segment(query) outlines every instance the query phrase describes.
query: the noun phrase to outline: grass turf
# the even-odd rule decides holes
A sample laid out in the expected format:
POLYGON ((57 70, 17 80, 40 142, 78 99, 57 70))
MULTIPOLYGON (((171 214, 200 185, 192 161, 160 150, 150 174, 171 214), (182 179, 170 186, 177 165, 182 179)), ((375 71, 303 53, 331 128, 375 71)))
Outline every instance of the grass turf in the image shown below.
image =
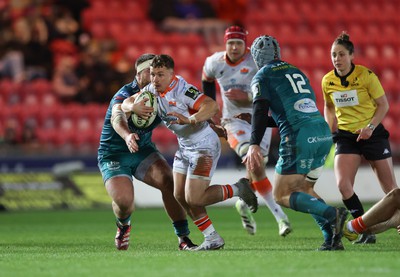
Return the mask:
MULTIPOLYGON (((256 236, 250 236, 242 229, 239 217, 233 207, 208 207, 209 214, 216 228, 226 241, 225 249, 218 251, 196 252, 185 252, 176 250, 178 244, 169 220, 163 209, 138 209, 133 216, 133 231, 131 235, 131 245, 128 251, 118 251, 114 248, 113 239, 116 230, 112 210, 70 211, 41 211, 0 213, 0 277, 16 276, 178 276, 314 276, 397 276, 400 269, 400 238, 395 230, 390 230, 377 236, 377 243, 373 245, 353 245, 344 238, 345 251, 319 252, 315 250, 322 242, 322 237, 312 218, 308 215, 286 210, 295 231, 286 238, 279 237, 277 225, 266 208, 262 205, 255 216, 258 224, 256 236)), ((192 241, 201 243, 202 237, 198 230, 190 223, 192 241)))

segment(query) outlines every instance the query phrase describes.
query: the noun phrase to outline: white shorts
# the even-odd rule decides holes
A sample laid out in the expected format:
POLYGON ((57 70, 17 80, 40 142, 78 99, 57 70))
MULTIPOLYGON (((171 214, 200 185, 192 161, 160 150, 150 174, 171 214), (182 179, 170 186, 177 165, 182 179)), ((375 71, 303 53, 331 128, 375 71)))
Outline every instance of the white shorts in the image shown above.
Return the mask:
POLYGON ((192 179, 200 179, 211 180, 216 168, 218 161, 220 157, 221 149, 221 145, 220 140, 216 134, 212 133, 207 136, 199 142, 193 145, 185 146, 180 145, 175 155, 173 165, 173 171, 182 174, 186 175, 192 179))
MULTIPOLYGON (((251 125, 243 120, 237 119, 233 119, 223 125, 227 131, 228 137, 228 142, 230 146, 237 154, 242 160, 246 156, 250 141, 251 135, 251 129, 252 129, 251 125)), ((265 159, 268 156, 271 142, 272 130, 271 128, 267 128, 265 132, 264 136, 260 145, 262 153, 265 159)))

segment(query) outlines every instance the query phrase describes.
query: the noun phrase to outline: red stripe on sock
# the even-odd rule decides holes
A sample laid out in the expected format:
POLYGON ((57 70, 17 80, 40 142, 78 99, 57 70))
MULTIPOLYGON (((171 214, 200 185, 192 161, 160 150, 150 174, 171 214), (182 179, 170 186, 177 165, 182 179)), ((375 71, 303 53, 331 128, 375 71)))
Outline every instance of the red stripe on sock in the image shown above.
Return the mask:
POLYGON ((221 185, 223 200, 225 200, 227 199, 227 197, 228 192, 226 186, 222 185, 221 185))
POLYGON ((233 196, 233 190, 231 185, 226 185, 228 192, 228 197, 226 198, 232 198, 233 196))
POLYGON ((364 222, 363 221, 362 217, 361 216, 351 221, 351 224, 353 228, 356 232, 360 234, 363 233, 366 228, 366 226, 364 222))
POLYGON ((231 186, 232 185, 221 185, 223 193, 223 200, 225 200, 233 197, 233 190, 231 186))
POLYGON ((208 215, 205 216, 199 219, 194 221, 194 223, 198 228, 201 232, 202 232, 209 227, 212 223, 208 216, 208 215))
POLYGON ((255 190, 259 192, 262 195, 264 195, 272 191, 272 186, 268 178, 265 178, 265 179, 258 181, 253 181, 252 184, 255 190))

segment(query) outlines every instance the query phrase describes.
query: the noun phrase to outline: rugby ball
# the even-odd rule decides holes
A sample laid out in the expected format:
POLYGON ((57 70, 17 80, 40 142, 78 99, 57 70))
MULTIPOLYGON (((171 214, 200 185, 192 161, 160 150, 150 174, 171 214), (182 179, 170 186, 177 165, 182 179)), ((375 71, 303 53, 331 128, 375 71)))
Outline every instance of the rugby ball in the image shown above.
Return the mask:
POLYGON ((147 91, 142 91, 135 99, 134 103, 137 103, 147 98, 149 100, 145 102, 145 105, 149 107, 153 107, 154 110, 151 115, 148 119, 144 119, 140 117, 134 113, 132 113, 131 118, 134 125, 139 128, 145 128, 151 125, 154 121, 157 115, 157 100, 156 98, 151 92, 147 91))

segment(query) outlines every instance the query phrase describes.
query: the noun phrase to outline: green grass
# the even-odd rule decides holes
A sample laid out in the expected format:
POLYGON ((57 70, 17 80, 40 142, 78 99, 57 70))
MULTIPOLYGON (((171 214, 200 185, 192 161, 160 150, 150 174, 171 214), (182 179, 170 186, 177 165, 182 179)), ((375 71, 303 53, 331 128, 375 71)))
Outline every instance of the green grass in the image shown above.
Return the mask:
MULTIPOLYGON (((177 250, 177 240, 173 232, 171 223, 162 209, 138 209, 134 214, 133 232, 131 236, 131 245, 128 251, 118 251, 114 248, 113 239, 115 233, 114 218, 111 210, 77 211, 45 211, 0 213, 0 277, 35 276, 139 276, 308 276, 397 276, 400 269, 400 237, 394 229, 378 235, 377 245, 353 245, 343 239, 347 251, 325 252, 314 251, 322 242, 321 234, 311 218, 307 215, 287 210, 295 231, 286 238, 279 237, 276 223, 263 205, 255 215, 258 224, 258 233, 254 236, 249 236, 241 227, 239 217, 233 207, 209 207, 209 214, 216 228, 226 241, 225 249, 218 251, 196 252, 181 252, 177 250)), ((190 222, 191 238, 201 244, 202 236, 190 222)))

